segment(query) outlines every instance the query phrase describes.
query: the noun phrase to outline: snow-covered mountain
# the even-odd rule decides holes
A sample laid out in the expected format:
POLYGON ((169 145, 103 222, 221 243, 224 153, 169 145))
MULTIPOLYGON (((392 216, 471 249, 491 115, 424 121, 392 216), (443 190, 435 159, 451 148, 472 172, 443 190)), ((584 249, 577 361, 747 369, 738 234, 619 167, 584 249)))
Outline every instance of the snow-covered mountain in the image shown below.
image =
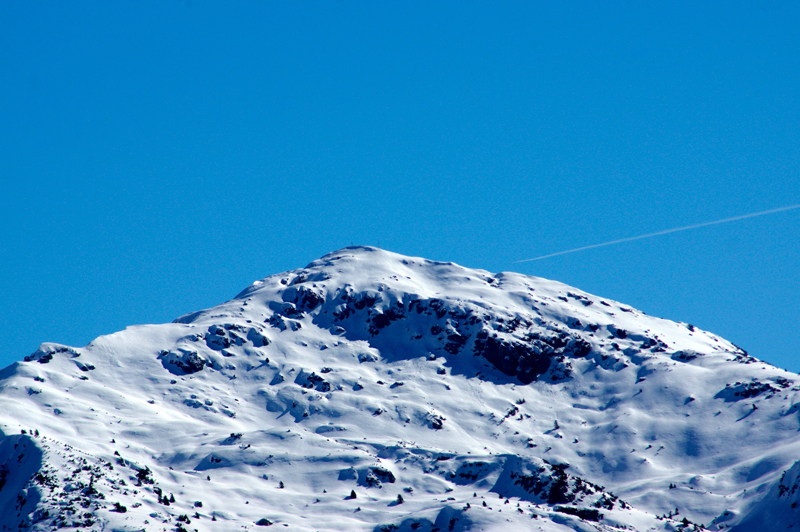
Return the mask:
POLYGON ((725 340, 687 324, 667 321, 553 281, 511 273, 495 274, 364 247, 351 247, 327 255, 303 268, 259 280, 226 304, 178 318, 171 324, 137 326, 99 338, 81 349, 50 343, 0 373, 0 519, 2 530, 55 530, 239 531, 264 527, 308 531, 476 531, 709 530, 764 531, 800 527, 800 377, 754 359, 725 340))

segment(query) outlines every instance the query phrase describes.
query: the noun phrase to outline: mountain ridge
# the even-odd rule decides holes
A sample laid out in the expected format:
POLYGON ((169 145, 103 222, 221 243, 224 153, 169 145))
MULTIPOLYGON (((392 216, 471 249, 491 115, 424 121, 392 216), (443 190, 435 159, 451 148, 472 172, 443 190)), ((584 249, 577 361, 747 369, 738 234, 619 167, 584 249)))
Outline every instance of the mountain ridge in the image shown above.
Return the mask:
POLYGON ((350 247, 327 254, 305 267, 260 279, 224 304, 182 316, 169 324, 136 326, 96 339, 81 349, 49 343, 0 373, 0 507, 15 507, 0 520, 3 530, 83 529, 88 530, 231 530, 273 524, 296 530, 693 530, 702 524, 709 529, 757 530, 768 519, 775 530, 798 524, 797 506, 800 387, 797 376, 759 361, 728 341, 692 326, 652 317, 632 308, 553 281, 507 272, 497 274, 366 247, 350 247))

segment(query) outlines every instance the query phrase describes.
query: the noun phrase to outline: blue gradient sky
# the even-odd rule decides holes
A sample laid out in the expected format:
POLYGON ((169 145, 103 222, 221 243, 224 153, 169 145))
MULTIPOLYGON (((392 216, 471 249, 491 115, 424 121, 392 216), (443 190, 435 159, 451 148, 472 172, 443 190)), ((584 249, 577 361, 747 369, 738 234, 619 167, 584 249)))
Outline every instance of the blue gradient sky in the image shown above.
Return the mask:
POLYGON ((353 242, 494 271, 511 270, 551 278, 637 307, 650 314, 688 322, 728 338, 756 356, 793 371, 800 371, 800 209, 522 264, 515 261, 577 247, 800 203, 800 4, 793 2, 605 2, 601 3, 439 2, 191 2, 124 2, 8 1, 0 3, 0 316, 0 365, 22 358, 45 340, 78 345, 131 324, 170 321, 179 315, 225 301, 256 279, 303 264, 353 242))

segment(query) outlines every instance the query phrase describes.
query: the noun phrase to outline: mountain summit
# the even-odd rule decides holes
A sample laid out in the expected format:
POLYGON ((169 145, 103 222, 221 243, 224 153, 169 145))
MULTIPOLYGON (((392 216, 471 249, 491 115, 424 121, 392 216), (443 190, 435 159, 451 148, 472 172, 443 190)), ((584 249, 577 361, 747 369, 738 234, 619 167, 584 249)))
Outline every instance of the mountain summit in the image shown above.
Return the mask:
POLYGON ((512 273, 491 273, 365 247, 350 247, 331 253, 303 268, 258 280, 227 303, 178 318, 171 324, 135 326, 77 348, 49 343, 0 373, 0 525, 2 530, 237 531, 271 526, 301 531, 456 531, 779 530, 800 526, 800 393, 798 376, 756 360, 730 342, 689 325, 651 317, 635 309, 553 281, 512 273))

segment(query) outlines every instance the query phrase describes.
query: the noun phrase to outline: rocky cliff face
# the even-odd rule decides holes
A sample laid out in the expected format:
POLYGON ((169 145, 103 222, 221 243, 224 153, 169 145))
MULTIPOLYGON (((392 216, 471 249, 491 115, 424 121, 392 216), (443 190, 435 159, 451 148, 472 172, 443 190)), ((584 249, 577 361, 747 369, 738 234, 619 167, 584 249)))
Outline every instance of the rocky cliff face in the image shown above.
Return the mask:
POLYGON ((551 281, 510 273, 494 274, 358 246, 334 252, 303 268, 259 280, 226 304, 178 318, 174 323, 132 327, 79 348, 48 344, 0 374, 0 524, 3 530, 238 530, 271 525, 294 530, 676 530, 711 529, 762 530, 766 521, 775 529, 800 524, 796 502, 800 389, 797 376, 762 363, 723 339, 688 325, 651 317, 629 307, 551 281))

